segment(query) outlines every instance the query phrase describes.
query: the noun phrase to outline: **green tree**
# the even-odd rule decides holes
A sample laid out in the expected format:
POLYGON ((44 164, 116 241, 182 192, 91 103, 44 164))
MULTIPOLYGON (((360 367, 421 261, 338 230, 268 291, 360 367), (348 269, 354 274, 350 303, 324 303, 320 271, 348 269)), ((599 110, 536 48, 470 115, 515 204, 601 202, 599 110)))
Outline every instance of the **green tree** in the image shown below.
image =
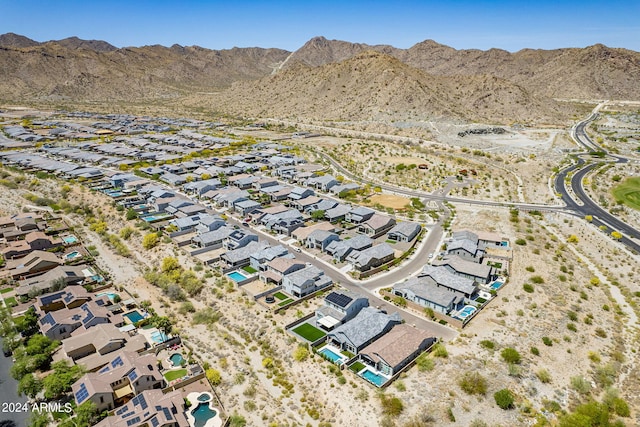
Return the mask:
POLYGON ((153 248, 159 243, 159 239, 156 232, 152 233, 150 233, 144 236, 142 241, 142 245, 145 249, 149 250, 153 248))
POLYGON ((507 389, 502 389, 494 393, 494 398, 496 403, 501 409, 505 410, 510 409, 514 407, 514 397, 511 391, 507 389))
POLYGON ((50 399, 55 399, 70 391, 73 383, 78 380, 83 373, 83 370, 80 365, 75 365, 69 366, 65 360, 53 363, 52 368, 55 371, 43 379, 44 393, 45 398, 50 399))
POLYGON ((171 321, 168 317, 164 316, 153 316, 151 321, 152 325, 159 329, 161 331, 166 335, 169 335, 172 329, 173 325, 171 321))
POLYGON ((208 368, 205 373, 207 378, 212 385, 214 386, 218 386, 221 382, 221 373, 217 370, 213 368, 208 368))
POLYGON ((30 398, 34 398, 43 388, 42 381, 40 380, 31 373, 30 373, 23 376, 19 382, 17 391, 19 395, 24 394, 30 398))
POLYGON ((311 213, 311 218, 315 221, 319 221, 323 219, 324 219, 325 211, 323 210, 316 210, 311 213))

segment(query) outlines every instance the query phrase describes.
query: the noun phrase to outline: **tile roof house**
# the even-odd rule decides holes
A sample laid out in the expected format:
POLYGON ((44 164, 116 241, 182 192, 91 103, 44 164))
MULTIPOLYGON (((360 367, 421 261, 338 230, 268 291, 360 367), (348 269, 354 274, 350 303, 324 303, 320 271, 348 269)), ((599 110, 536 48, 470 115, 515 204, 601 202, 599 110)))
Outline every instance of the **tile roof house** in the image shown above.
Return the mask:
POLYGON ((330 174, 309 178, 307 181, 307 186, 316 188, 326 192, 330 190, 333 187, 339 184, 338 180, 330 174))
POLYGON ((323 222, 316 223, 309 226, 301 227, 292 232, 290 235, 300 243, 304 243, 309 235, 316 230, 322 230, 334 232, 337 228, 332 224, 323 220, 323 222))
POLYGON ((346 290, 344 291, 332 291, 323 299, 323 305, 318 308, 315 313, 316 317, 316 323, 322 327, 328 330, 351 319, 357 315, 362 308, 369 306, 369 302, 367 298, 360 294, 346 290))
POLYGON ((207 247, 213 249, 221 248, 223 244, 224 239, 228 237, 234 230, 233 228, 225 225, 218 228, 212 231, 208 231, 200 234, 197 236, 192 238, 192 243, 202 248, 207 247))
POLYGON ((329 332, 327 336, 327 342, 356 355, 369 344, 385 334, 394 326, 401 323, 401 317, 397 312, 389 315, 378 309, 371 307, 364 307, 360 311, 354 318, 329 332))
POLYGON ((387 375, 392 376, 415 359, 421 353, 430 347, 436 342, 436 338, 427 333, 427 332, 405 324, 400 324, 394 326, 388 333, 362 349, 359 354, 359 360, 366 364, 387 375))
POLYGON ((417 223, 406 221, 396 224, 388 233, 388 239, 403 242, 411 242, 419 234, 421 229, 421 225, 417 223))
POLYGON ((354 250, 346 257, 346 261, 352 265, 357 270, 363 272, 380 266, 395 259, 395 250, 385 243, 382 243, 361 251, 354 250))
POLYGON ((333 256, 336 261, 340 262, 344 261, 349 254, 353 251, 362 251, 372 247, 374 242, 370 237, 363 235, 357 235, 350 239, 332 242, 326 247, 326 252, 333 256))
POLYGON ((396 223, 395 219, 385 215, 375 213, 369 219, 359 224, 358 231, 367 235, 373 238, 377 238, 393 228, 396 223))
POLYGON ((259 271, 267 270, 267 264, 275 259, 280 257, 284 257, 288 256, 293 257, 284 246, 281 245, 269 246, 250 255, 250 266, 259 271))
POLYGON ((62 349, 67 356, 74 361, 85 357, 91 354, 98 353, 102 355, 110 353, 124 347, 127 341, 127 335, 119 330, 115 325, 108 323, 106 324, 100 324, 80 334, 75 334, 68 338, 62 340, 62 349))
POLYGON ((233 204, 233 209, 241 215, 245 216, 255 211, 261 207, 261 203, 251 200, 246 200, 238 201, 233 204))
POLYGON ((282 282, 282 287, 284 291, 295 297, 302 297, 312 293, 318 290, 331 285, 332 281, 323 271, 313 265, 309 265, 304 268, 284 276, 282 282))
POLYGON ((494 270, 491 266, 469 261, 454 255, 455 256, 450 256, 438 261, 434 261, 433 266, 442 266, 454 274, 463 277, 471 279, 483 284, 489 283, 495 277, 494 270))
POLYGON ((335 241, 339 241, 339 236, 335 233, 330 231, 322 230, 315 230, 311 233, 310 233, 305 242, 305 245, 307 248, 318 249, 323 252, 330 243, 335 241))
POLYGON ((54 253, 43 251, 32 251, 31 253, 22 258, 15 260, 7 260, 5 270, 1 276, 9 277, 16 279, 28 277, 48 271, 58 266, 63 264, 63 260, 57 257, 54 253))
POLYGON ((162 374, 158 371, 157 362, 155 355, 149 354, 142 356, 132 352, 120 352, 110 362, 97 372, 87 373, 72 385, 72 392, 78 406, 90 399, 96 406, 98 411, 111 410, 123 403, 131 396, 137 396, 145 390, 160 389, 165 383, 162 374))
POLYGON ((293 201, 302 199, 306 198, 310 196, 314 196, 315 192, 311 189, 303 187, 294 187, 290 193, 289 195, 289 199, 293 201))
POLYGON ((228 250, 234 250, 245 246, 251 242, 258 242, 258 235, 247 230, 239 229, 234 229, 223 241, 223 247, 228 250))
POLYGON ((46 294, 36 297, 35 307, 40 310, 46 313, 50 311, 56 311, 65 308, 69 309, 76 308, 89 301, 92 299, 92 294, 88 293, 82 286, 68 286, 65 289, 51 293, 46 294))
POLYGON ((345 220, 354 224, 359 224, 364 222, 372 217, 375 213, 375 211, 371 209, 364 207, 360 206, 350 210, 345 216, 345 220))
POLYGON ((247 245, 234 250, 227 251, 220 256, 220 258, 224 263, 226 268, 240 268, 249 265, 251 255, 265 248, 268 244, 265 242, 250 241, 247 245))
POLYGON ((429 279, 429 283, 441 288, 445 289, 458 295, 464 296, 466 298, 470 298, 477 293, 478 287, 474 279, 460 276, 453 273, 443 266, 438 266, 426 265, 417 277, 429 279))
POLYGON ((306 264, 296 260, 295 258, 280 257, 266 263, 264 271, 259 271, 259 279, 265 283, 275 283, 276 285, 280 285, 284 276, 305 268, 306 264))
POLYGON ((440 287, 436 284, 424 278, 418 277, 412 277, 404 282, 393 285, 393 293, 426 308, 430 308, 435 311, 440 313, 447 314, 462 307, 465 301, 465 297, 444 287, 440 287))
POLYGON ((339 204, 332 208, 325 211, 325 219, 333 223, 339 221, 344 220, 346 216, 351 210, 350 206, 339 204))
POLYGON ((120 408, 111 415, 100 421, 95 427, 189 427, 190 425, 185 414, 187 410, 181 390, 172 391, 166 394, 159 390, 145 390, 139 395, 130 400, 128 403, 120 408))
POLYGON ((90 266, 83 264, 79 265, 60 265, 50 270, 43 274, 37 276, 33 276, 19 281, 19 285, 16 289, 16 295, 21 296, 26 296, 30 293, 44 292, 48 292, 56 287, 72 285, 76 284, 81 285, 93 281, 93 277, 97 274, 90 266), (63 284, 59 283, 61 281, 65 282, 63 284))

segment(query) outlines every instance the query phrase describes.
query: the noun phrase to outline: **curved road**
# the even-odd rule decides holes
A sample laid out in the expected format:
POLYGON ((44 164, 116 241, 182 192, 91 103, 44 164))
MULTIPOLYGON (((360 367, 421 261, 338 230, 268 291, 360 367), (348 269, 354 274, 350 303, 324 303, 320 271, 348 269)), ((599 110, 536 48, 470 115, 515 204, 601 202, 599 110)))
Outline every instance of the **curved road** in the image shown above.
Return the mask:
MULTIPOLYGON (((605 210, 588 196, 584 190, 583 185, 584 178, 592 171, 601 165, 601 163, 587 163, 584 158, 578 157, 577 163, 563 170, 557 174, 554 185, 557 191, 561 196, 568 208, 583 216, 589 215, 593 216, 593 224, 599 226, 605 225, 609 231, 618 231, 624 236, 619 240, 630 249, 640 254, 640 244, 637 240, 640 236, 640 232, 636 229, 605 210), (573 173, 570 184, 572 190, 580 204, 570 196, 566 187, 566 178, 569 173, 573 173)), ((623 157, 610 155, 590 139, 585 130, 587 124, 597 118, 598 106, 592 115, 575 126, 572 132, 572 136, 576 142, 589 151, 597 151, 606 153, 610 158, 615 159, 615 163, 625 163, 629 160, 623 157)))

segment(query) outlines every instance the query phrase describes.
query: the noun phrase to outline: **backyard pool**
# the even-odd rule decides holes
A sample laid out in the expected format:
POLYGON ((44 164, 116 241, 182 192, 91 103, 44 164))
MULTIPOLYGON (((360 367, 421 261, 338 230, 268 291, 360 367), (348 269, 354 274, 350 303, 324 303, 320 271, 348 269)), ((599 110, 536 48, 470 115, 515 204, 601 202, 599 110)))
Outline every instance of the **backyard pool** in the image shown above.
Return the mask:
POLYGON ((325 347, 318 352, 325 356, 334 363, 339 364, 340 364, 344 363, 343 358, 344 360, 344 357, 336 353, 330 349, 326 347, 325 347))
POLYGON ((476 307, 471 306, 467 305, 460 311, 456 317, 462 320, 466 319, 468 317, 477 310, 476 307))
POLYGON ((503 283, 504 282, 496 281, 491 285, 491 289, 496 290, 500 289, 502 287, 503 283))
POLYGON ((151 338, 156 344, 160 344, 168 340, 168 338, 163 332, 159 331, 156 331, 151 334, 151 338))
POLYGON ((64 259, 67 260, 72 260, 81 256, 80 252, 76 251, 74 251, 64 255, 64 259))
POLYGON ((144 319, 144 317, 136 310, 130 312, 123 315, 125 317, 132 323, 134 324, 144 319))
POLYGON ((194 426, 197 427, 205 427, 208 421, 216 416, 217 412, 211 408, 209 403, 199 403, 197 407, 191 413, 195 421, 194 426))
POLYGON ((368 369, 366 369, 359 373, 361 377, 370 382, 378 387, 381 387, 388 379, 385 377, 379 374, 377 374, 368 369))
POLYGON ((208 393, 201 393, 197 398, 198 401, 203 402, 208 402, 212 400, 212 396, 208 393))
POLYGON ((230 273, 227 273, 227 276, 236 282, 240 282, 245 280, 248 278, 241 273, 237 271, 234 271, 230 273))
MULTIPOLYGON (((95 295, 97 299, 98 298, 103 296, 107 296, 111 302, 114 302, 116 296, 118 296, 117 294, 110 292, 104 292, 95 295)), ((136 312, 137 314, 137 311, 136 312)))
POLYGON ((69 245, 77 243, 78 241, 77 237, 72 235, 69 235, 67 236, 62 237, 62 238, 65 243, 69 245))
POLYGON ((174 367, 181 366, 184 360, 183 356, 179 353, 174 353, 174 354, 169 357, 169 358, 171 362, 174 367))

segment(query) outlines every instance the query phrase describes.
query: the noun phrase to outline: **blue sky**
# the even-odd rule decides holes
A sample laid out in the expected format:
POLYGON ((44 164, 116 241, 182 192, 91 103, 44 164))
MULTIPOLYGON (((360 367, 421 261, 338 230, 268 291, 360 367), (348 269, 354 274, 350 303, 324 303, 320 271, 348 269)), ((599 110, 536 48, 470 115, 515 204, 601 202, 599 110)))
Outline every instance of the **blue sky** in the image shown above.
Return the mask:
POLYGON ((157 44, 168 46, 173 44, 196 45, 213 49, 258 46, 295 50, 313 36, 323 35, 328 38, 372 44, 390 44, 403 49, 424 40, 429 39, 460 49, 488 49, 494 47, 515 51, 525 48, 583 47, 597 43, 640 51, 640 1, 540 0, 535 2, 498 0, 387 1, 329 1, 310 3, 302 1, 225 1, 186 0, 182 1, 146 0, 79 1, 75 0, 0 0, 0 33, 13 32, 40 41, 76 36, 85 39, 105 40, 118 47, 157 44))

